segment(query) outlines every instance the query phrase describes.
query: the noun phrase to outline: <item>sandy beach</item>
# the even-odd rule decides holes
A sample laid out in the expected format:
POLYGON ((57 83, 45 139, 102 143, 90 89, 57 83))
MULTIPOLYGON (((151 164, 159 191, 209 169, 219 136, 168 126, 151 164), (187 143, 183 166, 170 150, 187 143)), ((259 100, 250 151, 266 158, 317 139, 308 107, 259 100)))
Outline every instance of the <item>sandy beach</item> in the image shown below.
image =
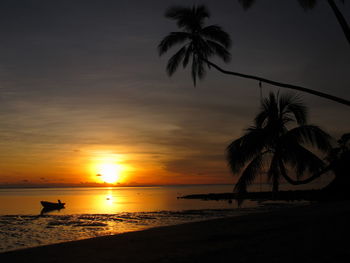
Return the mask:
POLYGON ((272 262, 347 262, 350 255, 349 245, 347 241, 350 234, 349 222, 350 218, 350 202, 339 202, 325 203, 293 208, 282 208, 276 211, 229 218, 219 219, 151 229, 112 236, 107 236, 9 252, 0 254, 0 262, 122 262, 226 262, 230 260, 237 262, 261 262, 265 260, 272 262))

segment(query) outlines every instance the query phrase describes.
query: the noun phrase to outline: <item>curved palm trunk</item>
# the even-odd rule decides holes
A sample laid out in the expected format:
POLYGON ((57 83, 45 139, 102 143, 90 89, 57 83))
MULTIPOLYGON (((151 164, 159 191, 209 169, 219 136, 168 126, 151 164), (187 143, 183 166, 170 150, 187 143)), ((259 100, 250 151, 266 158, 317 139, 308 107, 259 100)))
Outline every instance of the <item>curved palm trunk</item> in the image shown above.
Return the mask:
POLYGON ((221 68, 215 64, 203 58, 203 62, 204 60, 208 65, 213 67, 219 71, 225 74, 232 75, 248 79, 258 80, 257 81, 269 84, 274 86, 291 89, 305 92, 311 94, 334 101, 340 103, 344 105, 350 106, 350 101, 348 100, 337 97, 317 91, 294 85, 278 82, 252 75, 249 75, 236 72, 228 71, 221 68))
POLYGON ((289 183, 293 185, 300 185, 309 183, 320 177, 323 174, 331 170, 333 168, 330 166, 328 166, 323 169, 319 172, 304 180, 294 180, 288 176, 283 166, 284 165, 280 165, 281 174, 285 180, 289 183))
POLYGON ((349 45, 350 43, 350 29, 344 17, 340 11, 339 10, 334 1, 335 0, 327 0, 328 3, 332 9, 339 23, 340 24, 345 36, 347 38, 349 45))

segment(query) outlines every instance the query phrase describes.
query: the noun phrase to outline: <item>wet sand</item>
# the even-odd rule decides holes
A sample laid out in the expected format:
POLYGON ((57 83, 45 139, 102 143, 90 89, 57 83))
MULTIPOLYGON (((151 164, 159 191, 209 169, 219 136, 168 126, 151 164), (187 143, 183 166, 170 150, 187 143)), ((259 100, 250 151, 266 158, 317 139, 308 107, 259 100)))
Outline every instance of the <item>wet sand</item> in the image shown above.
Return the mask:
POLYGON ((155 228, 143 231, 126 233, 118 235, 101 237, 46 246, 9 252, 0 254, 0 262, 85 262, 126 262, 130 263, 137 262, 240 262, 295 262, 349 262, 350 254, 349 242, 350 232, 350 201, 325 203, 293 208, 282 208, 275 211, 257 214, 198 222, 166 227, 155 228))

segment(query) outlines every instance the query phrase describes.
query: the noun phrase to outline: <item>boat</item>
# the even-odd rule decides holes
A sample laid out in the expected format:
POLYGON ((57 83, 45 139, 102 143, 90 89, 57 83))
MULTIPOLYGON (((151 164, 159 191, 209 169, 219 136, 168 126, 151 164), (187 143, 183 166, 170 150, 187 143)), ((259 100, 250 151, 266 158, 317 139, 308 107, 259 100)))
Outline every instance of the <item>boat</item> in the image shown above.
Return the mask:
POLYGON ((59 210, 64 208, 65 204, 66 203, 62 203, 59 199, 57 203, 45 201, 41 201, 41 205, 42 205, 44 209, 49 210, 59 210))

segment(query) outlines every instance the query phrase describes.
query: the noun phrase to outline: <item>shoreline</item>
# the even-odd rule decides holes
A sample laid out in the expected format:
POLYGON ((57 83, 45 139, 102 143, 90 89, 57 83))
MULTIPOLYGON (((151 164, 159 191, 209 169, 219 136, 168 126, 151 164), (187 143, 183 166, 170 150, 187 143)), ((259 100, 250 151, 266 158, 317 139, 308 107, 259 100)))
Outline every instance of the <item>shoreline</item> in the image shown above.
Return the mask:
POLYGON ((210 209, 171 210, 148 212, 136 212, 109 214, 68 214, 22 215, 18 214, 14 215, 0 215, 0 223, 2 223, 0 235, 0 253, 36 247, 86 239, 96 237, 110 235, 115 235, 127 232, 139 231, 157 227, 178 225, 186 223, 204 221, 215 219, 241 216, 249 214, 262 213, 278 209, 306 205, 310 202, 285 203, 287 202, 265 202, 256 206, 238 207, 224 208, 210 209), (23 225, 22 216, 26 223, 23 225), (17 233, 20 235, 16 238, 17 233))
POLYGON ((267 212, 203 221, 163 227, 158 227, 140 231, 123 233, 116 235, 99 237, 44 246, 5 252, 0 254, 0 260, 6 262, 113 262, 225 262, 229 259, 238 262, 260 262, 265 259, 274 262, 293 262, 297 261, 318 262, 328 262, 348 259, 350 254, 347 243, 343 243, 341 239, 347 238, 350 234, 350 227, 348 223, 350 219, 350 201, 318 203, 305 206, 284 208, 267 212))

